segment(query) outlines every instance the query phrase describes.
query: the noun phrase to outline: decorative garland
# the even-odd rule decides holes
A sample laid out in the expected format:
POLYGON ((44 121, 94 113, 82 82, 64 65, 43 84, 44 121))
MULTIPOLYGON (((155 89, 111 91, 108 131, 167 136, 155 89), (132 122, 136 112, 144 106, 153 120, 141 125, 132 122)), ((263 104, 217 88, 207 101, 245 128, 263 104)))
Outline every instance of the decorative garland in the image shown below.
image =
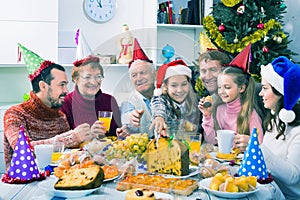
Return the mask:
POLYGON ((256 31, 252 34, 243 38, 242 39, 242 40, 237 43, 229 44, 227 42, 219 31, 218 28, 215 23, 214 20, 213 16, 205 16, 203 26, 206 31, 210 37, 212 39, 213 39, 216 44, 222 49, 233 54, 238 53, 244 49, 250 42, 253 44, 263 39, 271 29, 278 28, 276 29, 281 29, 282 27, 280 23, 275 21, 274 19, 270 19, 267 23, 264 24, 264 29, 260 29, 256 31))
POLYGON ((232 7, 236 5, 242 1, 243 0, 221 0, 224 5, 228 7, 232 7))
POLYGON ((199 78, 201 77, 198 77, 195 84, 194 89, 198 92, 196 93, 200 96, 202 96, 203 91, 205 88, 201 79, 199 78))

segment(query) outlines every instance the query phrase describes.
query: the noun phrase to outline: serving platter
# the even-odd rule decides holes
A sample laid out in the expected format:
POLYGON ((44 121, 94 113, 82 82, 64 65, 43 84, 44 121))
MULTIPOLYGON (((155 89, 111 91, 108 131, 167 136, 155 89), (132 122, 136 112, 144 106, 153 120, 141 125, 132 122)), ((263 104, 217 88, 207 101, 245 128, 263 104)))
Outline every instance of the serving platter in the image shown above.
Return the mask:
POLYGON ((54 184, 56 183, 58 179, 55 177, 47 177, 47 179, 42 181, 37 186, 48 194, 53 196, 65 198, 77 198, 86 196, 98 190, 101 186, 97 188, 84 190, 58 190, 54 188, 54 184))
POLYGON ((213 190, 209 188, 209 186, 211 182, 212 178, 205 178, 207 179, 203 179, 199 182, 199 186, 206 190, 210 193, 216 196, 224 198, 228 198, 232 199, 245 197, 250 195, 258 191, 259 189, 259 183, 257 183, 257 186, 255 190, 247 192, 226 192, 213 190))

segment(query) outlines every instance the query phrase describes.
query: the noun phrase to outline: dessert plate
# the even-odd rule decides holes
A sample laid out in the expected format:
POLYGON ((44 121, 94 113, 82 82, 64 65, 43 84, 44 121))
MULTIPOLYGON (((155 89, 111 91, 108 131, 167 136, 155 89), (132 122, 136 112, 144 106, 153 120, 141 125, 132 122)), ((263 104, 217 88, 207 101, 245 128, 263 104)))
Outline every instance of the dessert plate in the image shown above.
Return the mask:
POLYGON ((119 173, 118 175, 112 178, 102 180, 104 181, 102 182, 108 182, 116 179, 121 176, 120 175, 119 173))
POLYGON ((209 187, 209 186, 211 182, 212 178, 208 178, 204 179, 199 182, 199 186, 208 191, 212 194, 219 197, 228 198, 240 198, 245 197, 258 191, 259 189, 259 183, 257 183, 256 189, 252 191, 246 192, 235 192, 237 193, 231 192, 227 192, 212 190, 209 187))
POLYGON ((189 174, 184 176, 180 176, 165 174, 160 174, 165 178, 180 178, 182 179, 191 177, 199 174, 200 170, 198 166, 189 166, 189 174))
POLYGON ((48 179, 44 180, 38 184, 38 187, 44 191, 48 194, 53 196, 65 198, 77 198, 86 196, 94 192, 100 188, 101 186, 97 188, 84 190, 57 190, 54 188, 54 184, 56 183, 58 179, 55 177, 48 177, 46 178, 48 179))

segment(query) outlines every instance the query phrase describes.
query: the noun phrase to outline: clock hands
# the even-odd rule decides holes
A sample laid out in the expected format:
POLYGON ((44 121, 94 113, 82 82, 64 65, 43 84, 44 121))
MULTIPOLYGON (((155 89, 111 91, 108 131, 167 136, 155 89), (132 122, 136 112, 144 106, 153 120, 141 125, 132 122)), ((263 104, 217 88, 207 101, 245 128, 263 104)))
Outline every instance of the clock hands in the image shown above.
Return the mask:
POLYGON ((101 0, 97 0, 97 2, 100 8, 102 8, 102 5, 101 0))

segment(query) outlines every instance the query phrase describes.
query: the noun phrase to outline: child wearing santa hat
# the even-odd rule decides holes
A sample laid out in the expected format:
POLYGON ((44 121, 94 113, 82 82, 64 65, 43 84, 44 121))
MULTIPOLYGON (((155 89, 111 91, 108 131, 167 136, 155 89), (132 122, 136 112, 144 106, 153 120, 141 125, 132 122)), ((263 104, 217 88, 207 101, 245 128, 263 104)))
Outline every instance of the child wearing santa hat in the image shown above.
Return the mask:
POLYGON ((216 142, 216 130, 234 130, 236 133, 234 137, 234 147, 238 147, 241 151, 245 151, 253 128, 257 128, 259 141, 262 144, 263 136, 262 121, 256 110, 256 106, 254 102, 255 80, 249 75, 249 65, 251 54, 251 42, 247 47, 232 60, 227 67, 224 67, 218 78, 218 97, 213 107, 205 108, 202 101, 199 104, 199 108, 203 115, 203 121, 202 126, 205 133, 204 137, 206 141, 215 144, 216 142))
POLYGON ((152 123, 149 129, 153 129, 159 133, 163 133, 162 131, 168 128, 167 122, 174 122, 178 121, 178 124, 182 119, 188 121, 193 124, 193 132, 197 129, 199 121, 199 112, 197 108, 197 101, 194 93, 191 87, 190 80, 192 77, 192 71, 183 60, 176 60, 169 63, 163 65, 159 68, 157 72, 156 83, 156 88, 154 91, 154 95, 151 101, 152 119, 152 123))
POLYGON ((300 84, 300 66, 295 64, 285 57, 280 56, 267 65, 261 67, 262 85, 262 89, 259 95, 262 96, 265 108, 270 109, 271 111, 264 120, 264 124, 266 131, 261 148, 264 156, 267 167, 271 172, 274 179, 287 199, 300 199, 300 125, 300 105, 299 101, 300 95, 300 91, 298 87, 300 84))

